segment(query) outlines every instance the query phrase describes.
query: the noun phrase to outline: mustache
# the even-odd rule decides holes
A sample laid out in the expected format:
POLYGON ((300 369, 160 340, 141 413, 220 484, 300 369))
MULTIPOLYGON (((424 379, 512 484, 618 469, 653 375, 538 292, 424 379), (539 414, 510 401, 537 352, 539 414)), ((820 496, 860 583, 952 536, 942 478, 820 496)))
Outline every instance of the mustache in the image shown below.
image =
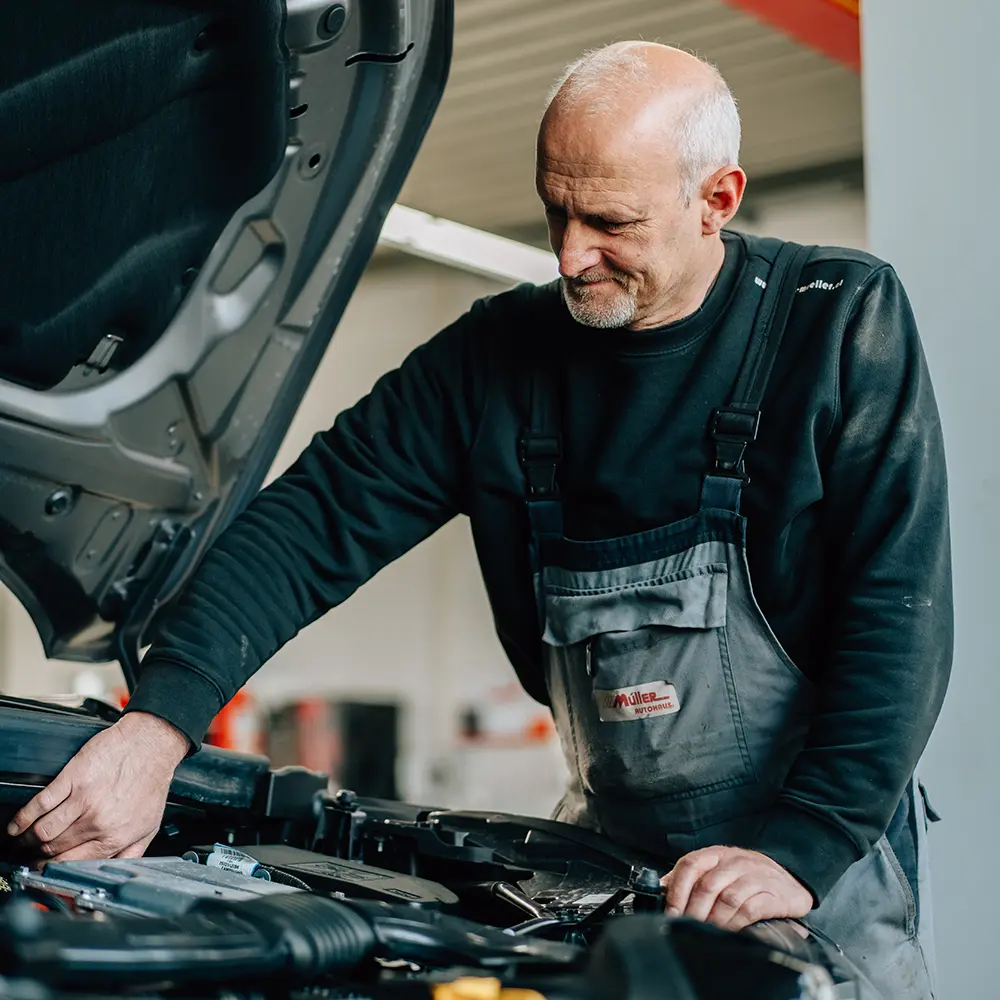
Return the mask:
POLYGON ((629 280, 628 276, 622 272, 611 270, 607 272, 586 272, 578 276, 570 278, 563 277, 563 281, 573 287, 581 287, 607 280, 611 280, 618 284, 624 288, 628 288, 629 280))

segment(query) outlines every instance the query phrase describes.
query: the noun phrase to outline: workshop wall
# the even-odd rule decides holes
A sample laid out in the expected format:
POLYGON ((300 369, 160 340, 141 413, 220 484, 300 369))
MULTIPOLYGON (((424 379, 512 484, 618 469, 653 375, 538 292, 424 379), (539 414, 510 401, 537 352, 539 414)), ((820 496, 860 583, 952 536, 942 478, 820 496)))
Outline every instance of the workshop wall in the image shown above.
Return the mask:
POLYGON ((733 228, 758 235, 773 236, 806 244, 817 244, 867 249, 868 245, 864 191, 855 183, 834 180, 814 183, 802 183, 756 196, 751 176, 744 206, 734 221, 733 228))
POLYGON ((866 165, 871 195, 869 213, 873 250, 893 262, 905 285, 917 318, 941 414, 949 474, 956 633, 954 670, 942 714, 925 756, 922 774, 943 821, 931 828, 930 843, 941 999, 996 998, 996 902, 1000 895, 1000 869, 995 862, 1000 806, 998 702, 996 562, 1000 551, 995 450, 1000 340, 997 336, 996 253, 990 198, 983 207, 978 196, 981 179, 1000 155, 995 95, 1000 87, 1000 64, 994 51, 1000 27, 1000 7, 977 0, 957 0, 945 5, 929 0, 885 0, 865 6, 864 28, 866 165))

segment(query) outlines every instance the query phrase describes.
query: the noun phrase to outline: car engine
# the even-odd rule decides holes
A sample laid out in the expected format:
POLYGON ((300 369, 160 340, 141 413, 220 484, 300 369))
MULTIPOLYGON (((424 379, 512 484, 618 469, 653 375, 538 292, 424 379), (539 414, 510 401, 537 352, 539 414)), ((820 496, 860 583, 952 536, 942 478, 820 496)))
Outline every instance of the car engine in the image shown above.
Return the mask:
MULTIPOLYGON (((664 914, 657 861, 632 855, 590 831, 552 821, 499 813, 456 811, 367 798, 329 788, 327 776, 299 768, 272 769, 264 758, 204 748, 178 768, 161 830, 144 859, 39 863, 12 840, 0 852, 0 997, 40 999, 105 996, 253 998, 430 998, 434 1000, 595 1000, 599 998, 686 1000, 874 1000, 877 995, 836 946, 797 921, 770 921, 737 934, 664 914)), ((105 705, 62 708, 0 698, 0 811, 8 819, 110 715, 105 705)))

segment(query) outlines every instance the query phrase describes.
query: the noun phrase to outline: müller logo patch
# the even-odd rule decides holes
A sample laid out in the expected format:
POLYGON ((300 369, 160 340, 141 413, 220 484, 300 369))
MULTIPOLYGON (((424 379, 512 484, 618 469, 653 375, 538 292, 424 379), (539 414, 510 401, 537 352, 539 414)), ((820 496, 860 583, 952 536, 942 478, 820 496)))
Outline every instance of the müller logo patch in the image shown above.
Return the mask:
POLYGON ((619 689, 609 690, 595 689, 594 694, 601 720, 607 722, 632 721, 656 716, 674 714, 681 709, 674 685, 660 681, 619 689))

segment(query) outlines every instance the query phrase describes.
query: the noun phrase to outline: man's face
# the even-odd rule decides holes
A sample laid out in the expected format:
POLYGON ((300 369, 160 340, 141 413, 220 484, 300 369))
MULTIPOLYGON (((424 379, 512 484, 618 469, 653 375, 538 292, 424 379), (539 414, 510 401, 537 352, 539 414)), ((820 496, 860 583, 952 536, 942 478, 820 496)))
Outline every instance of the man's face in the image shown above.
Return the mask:
POLYGON ((643 329, 660 324, 689 274, 701 234, 701 214, 697 198, 687 205, 683 199, 679 165, 647 141, 629 141, 628 135, 609 136, 609 129, 592 127, 589 121, 574 121, 568 113, 544 125, 539 139, 536 185, 546 213, 550 245, 558 258, 566 303, 575 320, 590 327, 643 329))

